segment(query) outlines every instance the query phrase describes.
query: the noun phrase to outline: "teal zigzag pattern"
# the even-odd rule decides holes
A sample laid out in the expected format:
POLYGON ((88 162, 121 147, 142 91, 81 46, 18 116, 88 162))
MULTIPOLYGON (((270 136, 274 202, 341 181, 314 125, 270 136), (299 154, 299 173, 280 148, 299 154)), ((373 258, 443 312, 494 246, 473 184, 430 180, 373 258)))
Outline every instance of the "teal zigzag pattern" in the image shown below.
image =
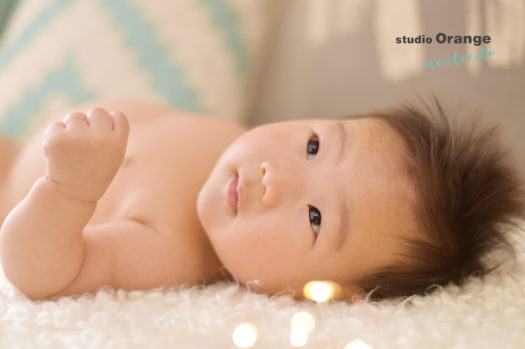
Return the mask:
MULTIPOLYGON (((137 67, 151 77, 152 84, 151 89, 164 98, 168 103, 186 110, 198 112, 207 111, 199 99, 198 87, 190 85, 185 75, 185 70, 194 67, 182 67, 169 56, 168 50, 156 36, 154 23, 148 23, 131 0, 98 0, 111 17, 115 28, 124 32, 127 47, 137 58, 137 67)), ((74 63, 75 52, 71 51, 69 55, 60 66, 42 74, 39 84, 23 92, 0 116, 0 132, 19 139, 41 109, 49 97, 58 94, 76 103, 82 103, 90 99, 102 97, 95 91, 89 91, 83 80, 83 72, 78 70, 74 63)), ((209 13, 209 20, 223 44, 226 53, 230 55, 240 84, 244 84, 250 68, 248 52, 244 44, 238 16, 227 0, 198 0, 203 9, 209 13)), ((25 46, 31 44, 32 40, 69 7, 76 0, 55 0, 40 12, 9 46, 4 47, 0 55, 0 70, 7 69, 6 64, 17 59, 17 56, 25 46)), ((18 0, 22 3, 29 0, 18 0)), ((18 4, 17 8, 23 7, 18 4)))
POLYGON ((42 107, 49 96, 58 94, 69 97, 75 104, 79 104, 83 102, 98 97, 95 93, 85 89, 80 76, 73 65, 71 57, 67 57, 62 65, 57 69, 48 73, 40 85, 25 93, 22 99, 10 109, 0 123, 0 132, 14 136, 13 138, 18 139, 22 136, 27 127, 31 122, 31 116, 36 114, 42 107))
POLYGON ((57 0, 50 6, 44 9, 31 24, 23 31, 18 39, 10 46, 6 48, 0 57, 0 68, 1 68, 14 57, 19 50, 23 47, 46 25, 50 22, 62 11, 69 5, 72 3, 72 0, 57 0))
POLYGON ((141 68, 147 70, 153 79, 154 88, 164 96, 169 103, 190 111, 200 111, 203 109, 198 100, 198 96, 195 90, 190 87, 185 79, 183 70, 169 60, 167 49, 156 38, 152 26, 144 21, 136 9, 132 7, 128 1, 124 0, 103 0, 103 4, 107 7, 113 16, 115 25, 122 27, 126 35, 127 42, 130 48, 133 49, 139 58, 141 68))
POLYGON ((238 19, 235 13, 225 0, 199 0, 210 9, 213 19, 213 23, 222 35, 226 46, 234 57, 236 64, 237 71, 241 77, 245 78, 249 70, 249 62, 246 48, 245 47, 240 34, 241 32, 238 19))

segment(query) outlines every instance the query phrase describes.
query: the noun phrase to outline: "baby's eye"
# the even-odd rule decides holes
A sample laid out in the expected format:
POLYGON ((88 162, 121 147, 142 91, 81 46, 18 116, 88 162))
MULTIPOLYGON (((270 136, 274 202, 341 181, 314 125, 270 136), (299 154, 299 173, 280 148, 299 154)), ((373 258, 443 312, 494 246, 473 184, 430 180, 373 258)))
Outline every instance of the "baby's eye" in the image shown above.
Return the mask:
POLYGON ((309 139, 307 145, 307 159, 310 160, 311 158, 310 156, 312 152, 314 156, 317 153, 319 149, 319 139, 315 135, 309 139))
POLYGON ((321 222, 321 214, 318 209, 312 206, 309 206, 309 219, 316 238, 319 233, 321 222))

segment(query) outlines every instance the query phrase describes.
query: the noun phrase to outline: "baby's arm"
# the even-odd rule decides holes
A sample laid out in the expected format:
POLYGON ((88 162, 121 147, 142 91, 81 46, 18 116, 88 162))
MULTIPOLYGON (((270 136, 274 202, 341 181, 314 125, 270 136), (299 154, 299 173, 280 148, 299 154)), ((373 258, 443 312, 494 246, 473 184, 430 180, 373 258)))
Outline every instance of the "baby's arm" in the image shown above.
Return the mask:
POLYGON ((19 289, 31 298, 45 298, 63 289, 75 279, 82 265, 84 256, 84 242, 82 231, 95 211, 96 203, 104 193, 121 165, 125 152, 129 129, 128 121, 123 114, 115 113, 111 115, 104 110, 96 108, 88 112, 87 116, 79 112, 69 114, 63 122, 54 123, 47 129, 44 144, 47 174, 35 182, 29 193, 10 213, 4 222, 0 234, 0 256, 4 271, 8 279, 19 289))

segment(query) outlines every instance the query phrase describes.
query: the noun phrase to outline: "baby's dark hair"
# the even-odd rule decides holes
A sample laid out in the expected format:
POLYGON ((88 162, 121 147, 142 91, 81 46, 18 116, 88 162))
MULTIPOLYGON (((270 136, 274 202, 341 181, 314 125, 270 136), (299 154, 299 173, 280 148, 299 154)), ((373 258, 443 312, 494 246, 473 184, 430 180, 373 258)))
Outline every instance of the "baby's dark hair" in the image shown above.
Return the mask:
POLYGON ((456 123, 447 116, 437 98, 433 96, 434 106, 422 100, 419 108, 407 103, 395 109, 356 116, 383 120, 402 136, 405 143, 404 168, 407 176, 416 190, 416 201, 414 209, 417 238, 401 238, 403 261, 377 270, 354 283, 367 291, 370 301, 404 296, 428 294, 437 288, 432 285, 447 285, 450 281, 460 286, 470 276, 483 276, 501 265, 488 266, 483 261, 485 255, 499 248, 503 248, 515 256, 515 251, 506 234, 510 228, 519 224, 519 219, 525 219, 525 196, 520 171, 512 164, 517 160, 508 148, 502 145, 499 140, 500 124, 491 127, 479 132, 480 117, 475 117, 460 125, 456 123))

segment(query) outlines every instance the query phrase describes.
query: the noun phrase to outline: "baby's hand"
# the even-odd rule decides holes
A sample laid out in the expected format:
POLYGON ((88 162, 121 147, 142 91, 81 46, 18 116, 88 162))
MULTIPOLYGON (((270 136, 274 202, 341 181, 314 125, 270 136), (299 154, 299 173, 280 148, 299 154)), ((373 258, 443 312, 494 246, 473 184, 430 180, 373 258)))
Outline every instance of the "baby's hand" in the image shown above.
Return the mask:
POLYGON ((47 178, 57 185, 59 189, 63 194, 75 199, 90 202, 96 201, 101 198, 116 174, 124 158, 129 130, 128 120, 124 114, 117 112, 110 113, 100 108, 90 109, 87 114, 76 112, 68 114, 62 122, 56 122, 49 126, 46 131, 43 146, 46 157, 47 178))

